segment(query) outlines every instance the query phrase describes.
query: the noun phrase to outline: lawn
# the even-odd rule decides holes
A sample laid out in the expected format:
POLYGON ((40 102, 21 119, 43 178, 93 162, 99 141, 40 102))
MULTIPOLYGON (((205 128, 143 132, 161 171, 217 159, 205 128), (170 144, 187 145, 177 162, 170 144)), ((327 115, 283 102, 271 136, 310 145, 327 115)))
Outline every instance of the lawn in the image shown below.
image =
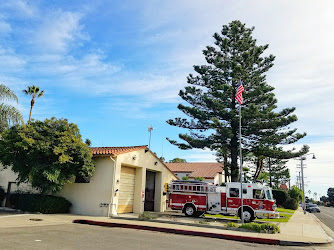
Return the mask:
POLYGON ((277 208, 276 211, 280 212, 293 214, 295 211, 295 210, 281 208, 277 208))
MULTIPOLYGON (((268 218, 262 219, 255 219, 255 221, 260 221, 277 222, 288 222, 291 217, 295 211, 295 210, 281 208, 277 208, 276 211, 280 212, 280 218, 276 219, 266 219, 268 218)), ((228 219, 238 219, 238 217, 236 216, 226 216, 218 214, 217 215, 205 214, 205 217, 225 218, 228 219)))

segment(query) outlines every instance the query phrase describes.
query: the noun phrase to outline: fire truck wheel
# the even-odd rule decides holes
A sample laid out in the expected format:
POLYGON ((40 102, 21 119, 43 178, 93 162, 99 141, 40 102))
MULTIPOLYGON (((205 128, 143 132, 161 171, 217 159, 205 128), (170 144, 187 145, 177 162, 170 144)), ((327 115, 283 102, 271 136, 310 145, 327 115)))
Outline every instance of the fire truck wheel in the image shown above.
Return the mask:
MULTIPOLYGON (((255 218, 254 213, 255 212, 251 211, 253 210, 247 207, 244 207, 243 210, 243 214, 244 222, 247 223, 254 221, 255 218)), ((241 218, 241 209, 239 209, 238 214, 239 218, 241 218)))
POLYGON ((187 204, 184 208, 184 212, 186 216, 190 217, 194 216, 196 212, 196 208, 191 204, 187 204))
POLYGON ((196 214, 193 216, 199 217, 203 215, 205 213, 202 211, 198 211, 194 213, 196 214))

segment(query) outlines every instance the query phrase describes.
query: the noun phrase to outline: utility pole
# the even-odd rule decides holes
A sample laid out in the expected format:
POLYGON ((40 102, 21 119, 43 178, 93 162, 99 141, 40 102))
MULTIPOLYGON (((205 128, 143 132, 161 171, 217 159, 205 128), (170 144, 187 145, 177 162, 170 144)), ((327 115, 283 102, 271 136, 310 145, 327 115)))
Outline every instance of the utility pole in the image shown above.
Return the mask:
POLYGON ((149 136, 149 149, 150 149, 151 135, 151 131, 154 129, 152 125, 149 125, 148 128, 148 132, 150 133, 149 136))
POLYGON ((303 160, 307 159, 306 158, 305 156, 300 158, 301 164, 301 173, 302 183, 303 199, 303 206, 304 214, 306 214, 306 209, 305 198, 304 185, 304 181, 303 166, 303 160))

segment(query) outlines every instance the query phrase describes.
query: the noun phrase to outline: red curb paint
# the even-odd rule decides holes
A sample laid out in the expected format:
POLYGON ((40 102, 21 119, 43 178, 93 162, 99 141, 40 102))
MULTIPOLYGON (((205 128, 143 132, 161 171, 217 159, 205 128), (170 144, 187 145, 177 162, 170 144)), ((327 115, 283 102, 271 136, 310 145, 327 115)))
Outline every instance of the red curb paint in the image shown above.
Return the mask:
POLYGON ((214 233, 194 231, 168 228, 148 226, 128 224, 123 223, 105 222, 101 222, 89 220, 82 220, 78 219, 73 221, 73 223, 93 225, 99 226, 112 227, 116 227, 134 229, 161 232, 177 234, 186 235, 198 236, 211 238, 215 238, 240 241, 256 243, 276 245, 280 245, 280 240, 260 238, 254 237, 243 236, 233 235, 214 233))

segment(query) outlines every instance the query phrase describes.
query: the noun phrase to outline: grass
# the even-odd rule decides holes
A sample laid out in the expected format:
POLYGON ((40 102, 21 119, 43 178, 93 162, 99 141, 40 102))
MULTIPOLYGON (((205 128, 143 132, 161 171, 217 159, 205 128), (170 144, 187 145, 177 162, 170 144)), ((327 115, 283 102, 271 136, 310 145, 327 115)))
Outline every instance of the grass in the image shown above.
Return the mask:
POLYGON ((210 217, 219 218, 234 219, 238 219, 238 217, 236 216, 227 216, 219 214, 211 215, 213 214, 205 214, 205 217, 210 217))
POLYGON ((281 212, 293 214, 295 211, 295 210, 281 208, 277 208, 276 211, 281 212))
MULTIPOLYGON (((274 218, 270 219, 266 218, 262 219, 255 219, 255 221, 272 222, 281 222, 285 223, 288 222, 291 217, 295 211, 295 210, 281 208, 277 208, 276 211, 284 213, 280 215, 280 218, 274 218)), ((240 219, 236 216, 226 216, 218 214, 217 215, 205 214, 205 217, 223 218, 230 219, 240 219)))

